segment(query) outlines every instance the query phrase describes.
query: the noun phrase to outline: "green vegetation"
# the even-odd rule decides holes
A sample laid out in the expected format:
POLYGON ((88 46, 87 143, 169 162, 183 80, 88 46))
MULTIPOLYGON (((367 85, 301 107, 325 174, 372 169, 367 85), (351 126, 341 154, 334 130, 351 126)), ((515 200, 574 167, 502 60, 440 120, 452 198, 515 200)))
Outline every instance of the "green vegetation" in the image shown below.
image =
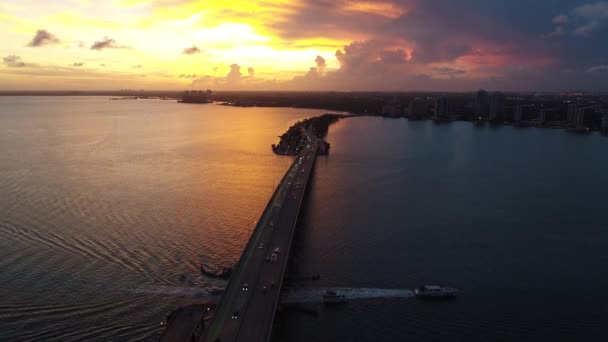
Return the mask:
MULTIPOLYGON (((339 114, 323 114, 325 115, 306 119, 297 122, 287 130, 280 138, 279 144, 272 144, 273 151, 278 154, 285 155, 296 155, 300 152, 301 146, 305 140, 305 131, 308 129, 312 130, 317 137, 321 139, 326 136, 330 124, 331 124, 346 116, 339 114)), ((329 144, 325 143, 322 152, 326 153, 329 148, 329 144)))

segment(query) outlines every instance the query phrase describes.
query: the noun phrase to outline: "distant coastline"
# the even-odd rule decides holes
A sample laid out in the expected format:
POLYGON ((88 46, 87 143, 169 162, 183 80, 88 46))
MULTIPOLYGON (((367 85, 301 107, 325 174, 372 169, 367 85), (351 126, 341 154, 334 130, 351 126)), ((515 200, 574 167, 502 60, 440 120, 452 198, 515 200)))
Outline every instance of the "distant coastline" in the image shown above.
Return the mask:
POLYGON ((603 96, 580 93, 553 94, 549 95, 491 92, 481 90, 475 93, 453 93, 449 94, 427 93, 386 93, 364 92, 357 93, 337 92, 300 93, 280 92, 239 92, 214 93, 208 99, 221 105, 240 107, 280 107, 320 109, 350 113, 356 115, 366 115, 393 118, 406 118, 410 120, 431 120, 438 125, 456 121, 468 121, 477 126, 489 125, 494 126, 506 125, 521 128, 529 127, 563 129, 575 133, 588 133, 596 131, 608 134, 608 96, 603 96))
POLYGON ((438 124, 444 124, 453 121, 468 121, 477 126, 489 125, 496 126, 504 125, 520 128, 534 127, 541 128, 563 129, 575 133, 588 133, 596 131, 608 134, 608 93, 525 93, 506 93, 497 92, 489 93, 482 90, 475 92, 448 93, 430 92, 337 92, 329 91, 303 92, 281 91, 225 91, 206 93, 199 91, 181 92, 177 91, 115 90, 114 91, 0 91, 0 96, 110 96, 114 100, 156 99, 181 101, 188 103, 215 103, 220 105, 240 107, 278 107, 312 109, 320 109, 337 112, 393 118, 407 118, 411 120, 431 120, 438 124), (197 93, 200 99, 183 99, 193 93, 197 93))

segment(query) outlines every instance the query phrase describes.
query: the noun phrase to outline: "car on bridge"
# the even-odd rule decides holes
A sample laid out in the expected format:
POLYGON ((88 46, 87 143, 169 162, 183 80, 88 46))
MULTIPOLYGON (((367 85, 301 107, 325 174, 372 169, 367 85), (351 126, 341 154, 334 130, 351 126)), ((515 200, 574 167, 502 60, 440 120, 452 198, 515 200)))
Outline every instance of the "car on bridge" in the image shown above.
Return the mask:
POLYGON ((273 263, 277 261, 278 259, 278 254, 275 252, 273 252, 269 258, 269 261, 273 263))

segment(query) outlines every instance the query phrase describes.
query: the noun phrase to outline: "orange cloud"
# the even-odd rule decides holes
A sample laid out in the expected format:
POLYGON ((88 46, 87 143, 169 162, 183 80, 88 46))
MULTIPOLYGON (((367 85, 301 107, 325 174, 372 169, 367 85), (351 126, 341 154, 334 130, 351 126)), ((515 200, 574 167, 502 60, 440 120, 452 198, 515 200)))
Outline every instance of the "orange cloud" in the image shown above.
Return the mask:
POLYGON ((346 11, 360 12, 372 14, 382 16, 388 18, 395 19, 407 13, 409 10, 395 3, 387 2, 358 1, 347 1, 342 9, 346 11))

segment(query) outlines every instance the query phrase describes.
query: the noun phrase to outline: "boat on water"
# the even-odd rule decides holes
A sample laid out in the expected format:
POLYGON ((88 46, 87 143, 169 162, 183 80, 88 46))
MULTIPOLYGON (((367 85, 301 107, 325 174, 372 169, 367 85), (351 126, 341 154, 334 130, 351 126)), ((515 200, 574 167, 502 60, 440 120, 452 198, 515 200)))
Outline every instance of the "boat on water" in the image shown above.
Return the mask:
POLYGON ((424 285, 415 289, 414 292, 417 298, 432 299, 444 299, 453 298, 457 296, 458 290, 454 288, 438 286, 439 285, 424 285))
POLYGON ((332 290, 327 290, 323 295, 323 300, 324 304, 328 305, 346 303, 347 301, 346 296, 343 295, 339 295, 336 291, 332 290))
POLYGON ((215 269, 217 268, 211 268, 204 266, 206 265, 200 265, 200 270, 202 274, 210 277, 224 279, 228 279, 230 276, 232 272, 232 268, 226 267, 225 267, 220 270, 215 269))

